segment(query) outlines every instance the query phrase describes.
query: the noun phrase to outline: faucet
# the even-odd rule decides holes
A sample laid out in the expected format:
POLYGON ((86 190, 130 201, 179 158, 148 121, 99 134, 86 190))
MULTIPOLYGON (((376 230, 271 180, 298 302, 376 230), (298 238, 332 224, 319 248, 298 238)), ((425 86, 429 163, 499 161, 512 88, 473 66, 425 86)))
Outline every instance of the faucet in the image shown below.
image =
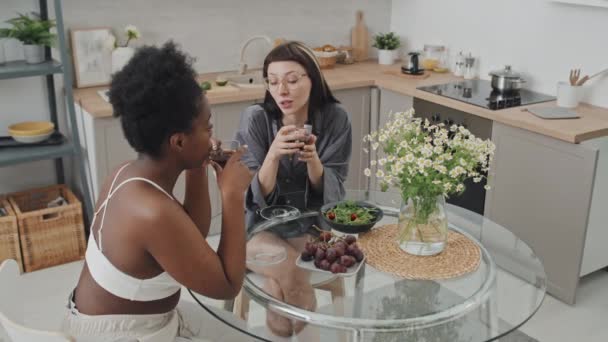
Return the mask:
POLYGON ((240 56, 239 69, 238 73, 242 75, 246 73, 247 71, 247 65, 244 60, 245 51, 248 45, 253 41, 261 39, 261 40, 265 40, 269 45, 271 48, 273 45, 272 40, 267 36, 261 35, 257 35, 259 36, 254 36, 248 39, 243 45, 240 52, 240 56))

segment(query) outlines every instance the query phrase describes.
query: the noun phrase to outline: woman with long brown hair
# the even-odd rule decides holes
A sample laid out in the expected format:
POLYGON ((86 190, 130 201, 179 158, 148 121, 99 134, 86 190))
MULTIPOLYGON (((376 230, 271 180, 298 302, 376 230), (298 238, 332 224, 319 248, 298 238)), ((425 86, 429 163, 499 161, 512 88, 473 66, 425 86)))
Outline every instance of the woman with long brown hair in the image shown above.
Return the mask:
MULTIPOLYGON (((256 172, 247 193, 246 202, 248 229, 261 219, 256 212, 270 205, 282 204, 296 207, 302 211, 318 209, 321 205, 342 199, 345 195, 344 182, 346 180, 352 145, 351 125, 349 116, 333 95, 311 50, 303 44, 296 42, 288 42, 275 47, 264 60, 263 75, 266 81, 266 90, 264 102, 247 108, 241 115, 240 126, 236 138, 243 144, 247 144, 249 149, 243 160, 251 170, 256 172), (312 128, 310 134, 304 129, 304 124, 312 128)), ((310 224, 299 224, 283 226, 280 230, 258 234, 246 246, 250 252, 268 245, 281 246, 287 251, 287 260, 271 267, 251 267, 255 271, 266 276, 265 288, 272 295, 291 304, 313 310, 316 303, 308 272, 295 267, 295 260, 303 247, 310 224)), ((279 335, 289 336, 301 329, 303 324, 292 325, 290 321, 269 313, 267 321, 270 328, 279 335)))

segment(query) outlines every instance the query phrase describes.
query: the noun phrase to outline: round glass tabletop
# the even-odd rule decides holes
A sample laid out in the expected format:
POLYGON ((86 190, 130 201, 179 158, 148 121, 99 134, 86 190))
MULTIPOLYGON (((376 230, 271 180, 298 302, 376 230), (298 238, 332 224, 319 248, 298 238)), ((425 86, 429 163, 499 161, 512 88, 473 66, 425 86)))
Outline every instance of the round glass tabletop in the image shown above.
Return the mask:
MULTIPOLYGON (((542 264, 530 247, 505 228, 473 212, 450 204, 446 205, 450 229, 461 233, 480 244, 481 258, 479 267, 474 271, 455 278, 438 280, 411 280, 390 274, 365 264, 352 276, 338 276, 298 267, 296 260, 305 243, 315 231, 312 225, 319 225, 318 212, 304 212, 296 217, 279 218, 262 222, 251 228, 248 235, 247 254, 258 254, 282 252, 283 260, 277 263, 249 263, 242 296, 237 301, 235 313, 246 321, 246 329, 261 339, 274 340, 281 336, 300 334, 312 339, 354 341, 399 341, 403 340, 446 341, 491 341, 513 332, 529 319, 541 305, 546 289, 546 279, 542 264)), ((368 201, 381 207, 385 217, 375 227, 396 222, 401 201, 398 193, 351 191, 347 195, 347 199, 368 201)))

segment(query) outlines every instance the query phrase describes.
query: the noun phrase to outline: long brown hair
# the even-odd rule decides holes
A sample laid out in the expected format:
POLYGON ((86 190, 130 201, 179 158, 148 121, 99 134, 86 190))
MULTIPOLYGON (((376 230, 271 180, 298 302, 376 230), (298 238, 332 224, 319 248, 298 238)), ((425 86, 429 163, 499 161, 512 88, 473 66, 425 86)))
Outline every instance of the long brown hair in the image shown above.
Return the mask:
MULTIPOLYGON (((311 91, 309 96, 308 115, 308 121, 313 127, 313 131, 317 136, 319 131, 314 119, 314 113, 322 109, 328 104, 339 102, 333 95, 324 78, 317 61, 311 49, 299 42, 291 41, 277 46, 267 55, 264 61, 263 74, 264 79, 268 77, 268 67, 272 62, 287 61, 292 61, 301 65, 306 71, 307 75, 311 81, 311 91)), ((268 90, 266 92, 262 106, 271 119, 276 121, 278 127, 282 126, 281 119, 283 114, 268 90)))

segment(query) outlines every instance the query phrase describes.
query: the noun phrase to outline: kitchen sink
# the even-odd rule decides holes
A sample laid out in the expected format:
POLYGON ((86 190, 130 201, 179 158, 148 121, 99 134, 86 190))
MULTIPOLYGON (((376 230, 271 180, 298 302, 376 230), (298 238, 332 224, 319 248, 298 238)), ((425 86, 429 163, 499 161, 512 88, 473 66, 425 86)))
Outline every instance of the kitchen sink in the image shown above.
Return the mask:
POLYGON ((235 86, 242 88, 259 88, 265 86, 261 71, 257 71, 255 72, 251 72, 243 74, 226 74, 221 76, 227 80, 227 81, 235 86))

